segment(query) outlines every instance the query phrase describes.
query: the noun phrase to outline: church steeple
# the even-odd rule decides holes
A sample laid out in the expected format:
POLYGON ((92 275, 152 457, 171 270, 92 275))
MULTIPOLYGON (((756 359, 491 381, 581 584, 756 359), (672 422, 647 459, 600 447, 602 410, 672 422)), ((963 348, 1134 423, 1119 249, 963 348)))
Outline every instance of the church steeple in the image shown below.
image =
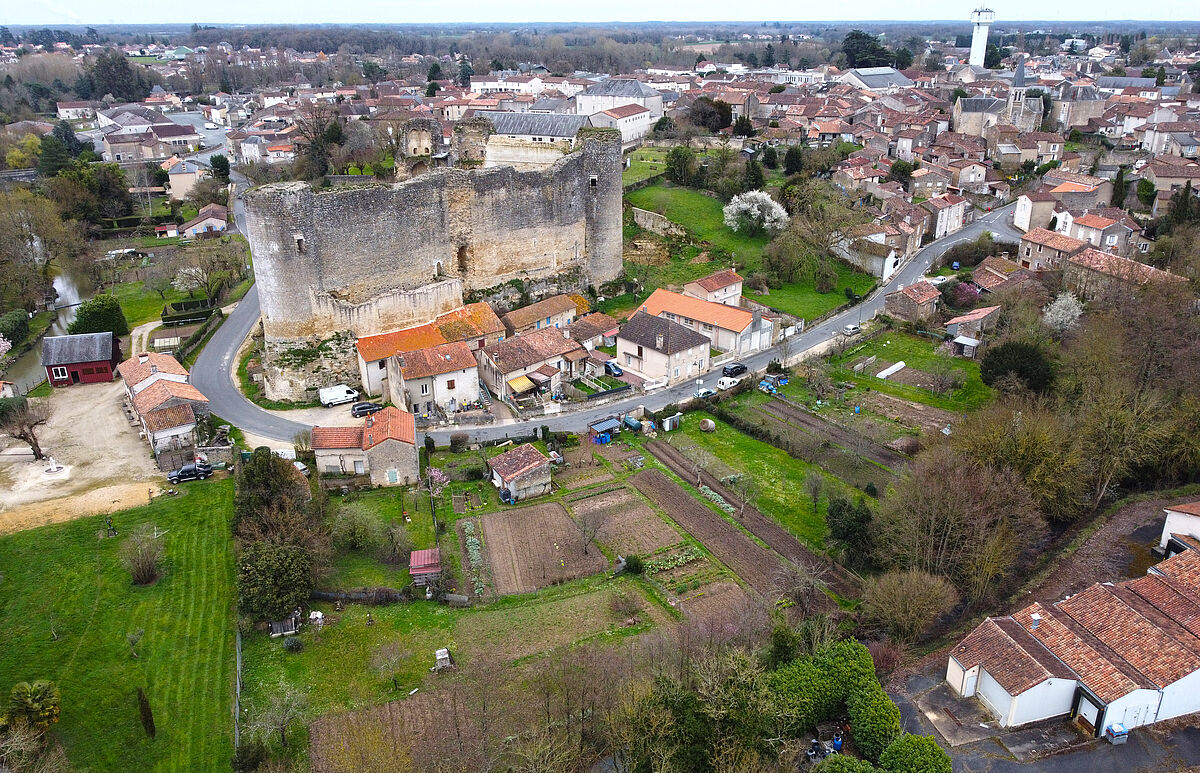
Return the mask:
POLYGON ((1027 89, 1026 85, 1025 64, 1025 57, 1023 54, 1018 61, 1009 94, 1008 101, 1008 107, 1011 115, 1016 106, 1023 104, 1027 89))

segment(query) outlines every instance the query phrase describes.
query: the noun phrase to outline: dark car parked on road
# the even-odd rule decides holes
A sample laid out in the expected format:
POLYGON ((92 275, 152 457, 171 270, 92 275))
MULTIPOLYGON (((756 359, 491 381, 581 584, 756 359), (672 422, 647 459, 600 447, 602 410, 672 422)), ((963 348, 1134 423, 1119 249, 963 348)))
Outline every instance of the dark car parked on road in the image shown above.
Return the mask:
POLYGON ((351 409, 351 415, 357 418, 370 415, 383 409, 382 405, 370 402, 358 402, 353 405, 351 409))
POLYGON ((201 480, 208 478, 213 474, 213 470, 210 464, 204 463, 186 464, 179 469, 168 473, 168 480, 170 484, 174 485, 184 481, 201 480))
POLYGON ((723 367, 722 376, 735 377, 746 373, 748 369, 747 366, 739 362, 735 362, 723 367))

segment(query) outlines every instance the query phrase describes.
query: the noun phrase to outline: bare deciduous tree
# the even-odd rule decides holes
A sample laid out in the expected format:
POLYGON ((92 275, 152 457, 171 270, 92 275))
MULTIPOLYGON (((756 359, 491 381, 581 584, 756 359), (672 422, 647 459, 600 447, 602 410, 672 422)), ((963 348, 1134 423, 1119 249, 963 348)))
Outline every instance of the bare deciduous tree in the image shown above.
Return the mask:
POLYGON ((812 501, 814 511, 817 510, 821 495, 824 489, 824 477, 816 470, 811 470, 807 475, 804 482, 805 489, 812 501))
POLYGON ((795 604, 801 615, 806 617, 814 612, 825 595, 825 568, 809 568, 791 561, 784 560, 774 573, 774 582, 775 588, 780 597, 795 604))
POLYGON ((581 511, 575 520, 581 535, 584 555, 588 554, 589 547, 595 540, 598 534, 609 520, 610 512, 607 508, 596 508, 581 511))
POLYGON ((38 432, 37 428, 49 420, 49 407, 45 402, 38 400, 26 400, 24 403, 8 411, 0 425, 0 431, 13 438, 21 441, 29 445, 35 460, 41 460, 45 458, 37 437, 38 432))
POLYGON ((920 570, 890 571, 869 582, 865 591, 862 609, 864 619, 870 624, 879 627, 899 642, 911 642, 927 629, 939 616, 947 612, 958 601, 958 593, 947 579, 920 570))
POLYGON ((132 581, 135 585, 148 585, 157 580, 160 574, 160 565, 165 552, 161 536, 156 536, 148 526, 142 526, 131 534, 122 545, 122 561, 131 575, 132 581))
POLYGON ((302 718, 307 705, 307 698, 298 688, 282 680, 276 688, 267 688, 263 704, 255 707, 250 727, 254 733, 264 736, 278 733, 280 745, 284 747, 288 745, 288 732, 293 723, 302 718))

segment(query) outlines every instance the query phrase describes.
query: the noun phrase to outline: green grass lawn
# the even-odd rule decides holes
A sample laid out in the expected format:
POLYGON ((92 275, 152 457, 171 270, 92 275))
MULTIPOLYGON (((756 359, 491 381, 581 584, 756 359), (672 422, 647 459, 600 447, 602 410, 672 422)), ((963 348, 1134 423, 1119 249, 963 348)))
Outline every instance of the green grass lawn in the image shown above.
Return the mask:
POLYGON ((853 381, 877 391, 952 411, 970 410, 980 407, 992 398, 992 390, 981 381, 978 361, 962 358, 949 358, 935 352, 936 344, 932 339, 905 334, 897 331, 886 331, 860 346, 853 347, 841 356, 833 360, 836 378, 853 381), (856 375, 848 368, 854 360, 872 355, 889 362, 904 361, 908 367, 926 371, 939 359, 949 360, 952 366, 963 374, 965 381, 961 388, 947 395, 939 395, 929 390, 873 377, 874 369, 868 374, 856 375))
POLYGON ((627 157, 630 161, 630 166, 622 171, 622 180, 624 186, 652 177, 663 174, 665 170, 665 161, 669 148, 641 148, 630 153, 627 157))
POLYGON ((838 275, 837 283, 835 289, 828 293, 819 293, 811 283, 792 283, 776 289, 771 289, 769 295, 760 296, 744 290, 743 294, 771 307, 807 320, 812 320, 838 308, 847 302, 844 289, 849 286, 856 294, 864 295, 875 287, 876 278, 854 269, 848 265, 839 261, 833 263, 838 275))
POLYGON ((205 297, 203 290, 198 290, 191 294, 179 291, 172 287, 166 291, 165 298, 152 290, 146 289, 141 281, 120 283, 112 288, 112 292, 117 298, 131 329, 136 326, 161 317, 164 306, 179 301, 201 299, 205 297))
MULTIPOLYGON (((353 494, 345 498, 333 498, 336 508, 350 502, 362 502, 384 525, 405 524, 415 549, 434 547, 434 530, 429 505, 428 492, 420 489, 382 488, 353 494), (412 520, 404 524, 405 513, 412 520)), ((407 568, 382 563, 373 555, 340 550, 333 559, 333 575, 325 585, 340 589, 354 589, 366 587, 386 587, 399 588, 410 583, 410 577, 407 568)))
POLYGON ((95 516, 0 537, 0 689, 5 693, 17 681, 46 679, 56 682, 62 694, 61 722, 51 731, 61 740, 74 769, 100 771, 228 771, 232 745, 232 688, 234 676, 234 569, 230 527, 233 487, 231 479, 185 484, 183 497, 159 497, 150 505, 117 513, 113 518, 121 536, 97 540, 103 517, 95 516), (163 531, 166 554, 163 576, 151 587, 134 587, 119 560, 121 547, 135 527, 151 523, 163 531), (146 689, 154 715, 158 737, 148 740, 140 724, 136 696, 138 686, 146 689), (125 635, 138 629, 145 630, 133 659, 125 635))
MULTIPOLYGON (((823 511, 831 492, 841 492, 846 496, 857 496, 856 491, 835 477, 824 472, 817 466, 791 456, 782 450, 744 434, 717 419, 716 432, 706 433, 698 431, 700 421, 713 416, 701 411, 684 415, 682 431, 688 438, 733 470, 750 475, 758 485, 759 492, 754 503, 761 512, 777 521, 815 550, 822 550, 826 528, 823 511), (822 475, 825 481, 825 490, 816 509, 804 486, 807 477, 813 470, 822 475)), ((680 445, 677 437, 674 444, 680 445)))
POLYGON ((740 234, 725 226, 723 218, 724 203, 719 199, 694 189, 661 184, 655 184, 626 195, 626 199, 634 206, 662 214, 671 220, 682 225, 699 239, 710 243, 712 247, 728 255, 736 255, 736 259, 751 269, 759 266, 763 249, 770 239, 765 235, 751 236, 740 234))

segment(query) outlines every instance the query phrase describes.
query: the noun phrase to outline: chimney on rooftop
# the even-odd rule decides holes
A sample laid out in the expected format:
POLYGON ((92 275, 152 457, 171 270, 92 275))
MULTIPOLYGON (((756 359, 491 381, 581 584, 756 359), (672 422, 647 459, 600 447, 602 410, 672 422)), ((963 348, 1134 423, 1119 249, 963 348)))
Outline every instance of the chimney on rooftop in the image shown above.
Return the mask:
POLYGON ((564 339, 568 339, 568 341, 571 337, 571 335, 569 329, 564 328, 563 327, 562 332, 564 339))
POLYGON ((139 359, 139 363, 142 364, 146 363, 148 360, 148 353, 140 353, 138 357, 139 359))
POLYGON ((1040 614, 1035 612, 1031 614, 1031 630, 1037 630, 1038 627, 1042 618, 1040 614))
POLYGON ((664 345, 664 337, 662 333, 658 333, 655 337, 655 348, 659 350, 663 349, 664 345))

